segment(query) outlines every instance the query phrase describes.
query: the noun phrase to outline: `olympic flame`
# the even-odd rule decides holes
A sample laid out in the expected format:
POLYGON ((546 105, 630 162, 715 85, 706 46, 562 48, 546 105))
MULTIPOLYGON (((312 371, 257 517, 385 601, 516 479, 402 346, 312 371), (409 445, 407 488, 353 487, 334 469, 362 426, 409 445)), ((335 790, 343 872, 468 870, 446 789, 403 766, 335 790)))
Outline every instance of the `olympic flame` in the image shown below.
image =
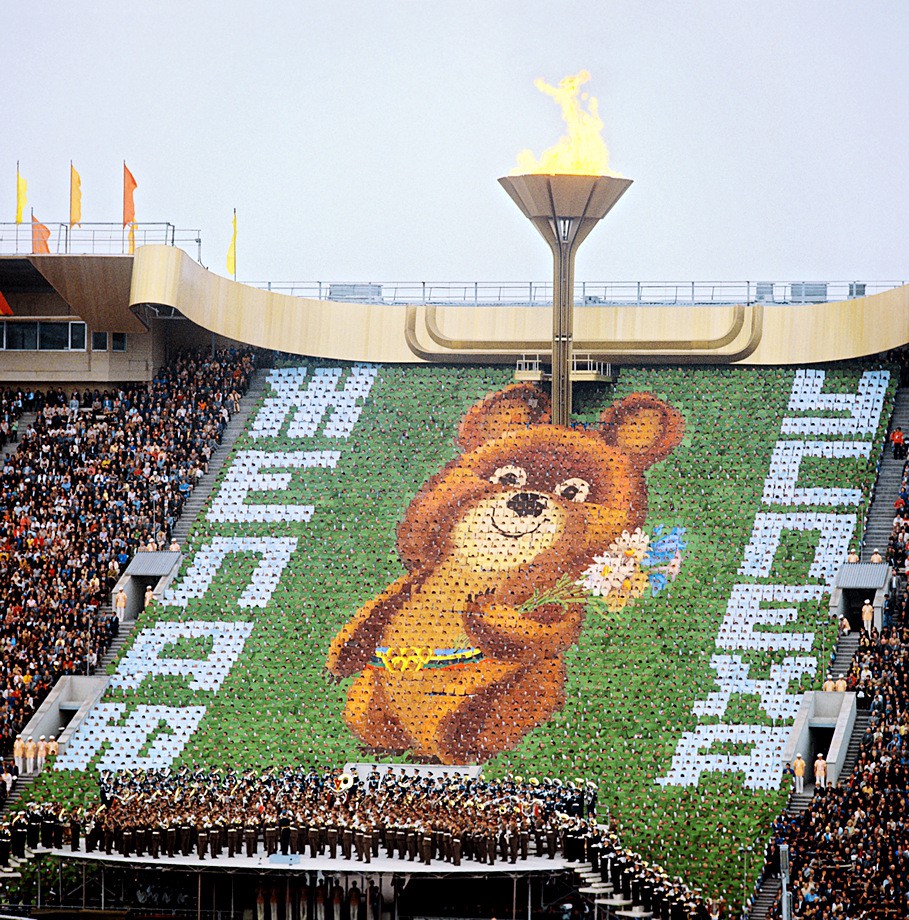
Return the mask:
POLYGON ((603 124, 598 112, 598 103, 596 98, 581 90, 582 85, 590 80, 589 71, 583 70, 575 75, 566 76, 555 86, 550 85, 540 78, 533 84, 542 92, 555 100, 559 104, 568 133, 553 146, 545 150, 538 161, 530 149, 518 153, 518 165, 510 175, 542 174, 551 175, 563 174, 586 175, 618 175, 609 170, 609 152, 601 135, 603 124))

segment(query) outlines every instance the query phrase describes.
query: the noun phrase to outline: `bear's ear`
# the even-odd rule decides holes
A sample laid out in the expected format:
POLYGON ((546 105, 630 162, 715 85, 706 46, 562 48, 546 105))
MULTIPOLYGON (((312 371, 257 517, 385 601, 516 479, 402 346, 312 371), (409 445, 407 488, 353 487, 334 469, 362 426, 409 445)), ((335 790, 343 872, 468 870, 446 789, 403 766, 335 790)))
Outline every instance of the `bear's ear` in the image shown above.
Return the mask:
POLYGON ((639 467, 647 467, 668 455, 681 441, 684 430, 684 419, 678 411, 650 393, 634 393, 604 410, 600 417, 602 438, 610 445, 636 458, 639 467))
POLYGON ((457 443, 464 452, 468 452, 508 432, 525 428, 529 425, 544 424, 550 421, 550 405, 548 396, 531 384, 523 383, 511 385, 486 397, 470 408, 459 425, 457 443))

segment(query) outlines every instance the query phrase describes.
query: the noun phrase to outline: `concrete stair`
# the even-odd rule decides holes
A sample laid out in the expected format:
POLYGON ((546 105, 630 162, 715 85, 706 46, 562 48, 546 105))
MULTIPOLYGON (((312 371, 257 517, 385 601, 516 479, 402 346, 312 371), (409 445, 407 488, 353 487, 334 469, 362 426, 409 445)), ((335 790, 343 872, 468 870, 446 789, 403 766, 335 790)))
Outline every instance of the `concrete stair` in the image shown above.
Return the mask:
MULTIPOLYGON (((135 619, 121 624, 117 635, 113 640, 109 648, 99 662, 97 667, 95 673, 101 675, 105 674, 109 665, 115 661, 120 651, 130 636, 135 625, 135 619)), ((102 613, 111 614, 113 609, 108 604, 107 607, 100 609, 102 613)))
POLYGON ((22 775, 16 778, 12 789, 0 814, 12 811, 18 810, 21 806, 17 804, 21 801, 25 792, 32 784, 39 774, 36 772, 28 775, 22 775))
POLYGON ((0 453, 0 461, 4 460, 15 452, 22 441, 25 432, 28 426, 34 423, 37 417, 37 413, 33 412, 26 412, 21 415, 19 419, 18 440, 15 442, 8 441, 0 453))
POLYGON ((862 741, 867 733, 870 723, 870 712, 863 710, 859 710, 856 715, 856 720, 850 738, 846 756, 840 778, 840 784, 851 777, 856 763, 862 741))
POLYGON ((779 876, 772 876, 764 880, 757 893, 747 916, 750 920, 765 920, 768 916, 781 890, 781 881, 779 876))
POLYGON ((221 442, 214 451, 210 460, 208 472, 198 481, 194 489, 183 505, 180 517, 173 529, 173 536, 182 548, 185 544, 191 527, 211 495, 219 474, 239 435, 245 430, 250 417, 265 392, 267 373, 261 369, 257 369, 253 375, 247 392, 241 400, 239 411, 233 415, 223 433, 221 442))
MULTIPOLYGON (((889 540, 894 515, 893 504, 899 491, 905 460, 895 460, 888 441, 885 447, 871 505, 869 511, 862 540, 861 557, 862 562, 868 562, 875 548, 884 554, 889 540)), ((888 434, 898 426, 902 427, 909 441, 909 388, 902 388, 897 391, 888 434)))
POLYGON ((835 656, 830 671, 834 679, 847 674, 851 666, 854 656, 859 646, 859 633, 853 632, 846 636, 839 636, 835 647, 835 656))

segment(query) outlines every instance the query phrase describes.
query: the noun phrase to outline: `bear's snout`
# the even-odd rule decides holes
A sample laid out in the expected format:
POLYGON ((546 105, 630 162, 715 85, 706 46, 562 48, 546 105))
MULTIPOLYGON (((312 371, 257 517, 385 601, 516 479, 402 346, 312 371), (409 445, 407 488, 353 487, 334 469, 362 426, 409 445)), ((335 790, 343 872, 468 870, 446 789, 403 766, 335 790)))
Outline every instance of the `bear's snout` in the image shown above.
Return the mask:
POLYGON ((519 517, 537 517, 543 513, 547 505, 547 501, 546 497, 537 493, 529 492, 521 492, 512 496, 506 503, 506 507, 513 512, 519 517))

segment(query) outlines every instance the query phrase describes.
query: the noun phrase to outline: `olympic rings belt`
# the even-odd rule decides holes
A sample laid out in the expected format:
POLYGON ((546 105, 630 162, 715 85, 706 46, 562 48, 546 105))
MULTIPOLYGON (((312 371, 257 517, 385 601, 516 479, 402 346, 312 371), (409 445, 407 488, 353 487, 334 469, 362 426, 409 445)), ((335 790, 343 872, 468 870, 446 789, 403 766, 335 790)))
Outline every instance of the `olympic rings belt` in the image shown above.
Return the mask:
POLYGON ((437 669, 475 663, 484 658, 481 650, 475 647, 452 649, 432 649, 427 646, 376 647, 375 653, 369 663, 370 666, 400 672, 421 670, 425 668, 437 669))

